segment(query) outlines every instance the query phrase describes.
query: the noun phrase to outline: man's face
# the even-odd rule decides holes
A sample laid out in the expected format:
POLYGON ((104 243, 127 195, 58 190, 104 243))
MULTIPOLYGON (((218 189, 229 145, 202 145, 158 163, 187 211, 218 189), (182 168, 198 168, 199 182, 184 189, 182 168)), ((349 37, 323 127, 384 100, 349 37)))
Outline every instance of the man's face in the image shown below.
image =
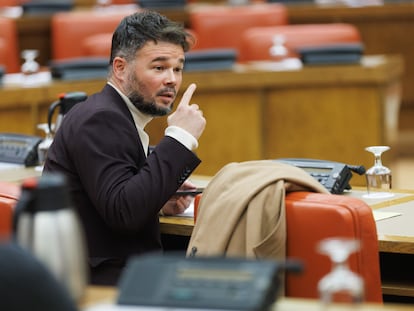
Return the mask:
POLYGON ((184 63, 184 52, 181 46, 164 42, 155 43, 149 40, 137 53, 135 60, 127 65, 127 74, 125 88, 126 94, 135 106, 143 113, 154 116, 160 116, 168 114, 173 109, 173 104, 182 81, 182 74, 184 63))

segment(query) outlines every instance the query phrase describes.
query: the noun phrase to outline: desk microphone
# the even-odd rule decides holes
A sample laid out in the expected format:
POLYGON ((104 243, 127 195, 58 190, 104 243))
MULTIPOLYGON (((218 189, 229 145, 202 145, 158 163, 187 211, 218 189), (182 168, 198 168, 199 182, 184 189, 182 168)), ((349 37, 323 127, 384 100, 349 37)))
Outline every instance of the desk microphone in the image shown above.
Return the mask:
POLYGON ((303 272, 304 270, 304 265, 302 261, 298 259, 289 259, 283 262, 281 260, 279 263, 280 269, 289 273, 290 272, 298 274, 303 272))
POLYGON ((365 167, 362 165, 358 166, 354 165, 347 165, 350 170, 360 175, 363 175, 366 171, 365 167))

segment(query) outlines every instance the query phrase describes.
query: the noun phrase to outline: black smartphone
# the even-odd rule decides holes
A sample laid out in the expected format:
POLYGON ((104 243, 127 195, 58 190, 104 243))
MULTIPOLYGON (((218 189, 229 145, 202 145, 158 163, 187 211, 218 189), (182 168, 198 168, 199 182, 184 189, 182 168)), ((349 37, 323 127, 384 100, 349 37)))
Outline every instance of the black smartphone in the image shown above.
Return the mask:
POLYGON ((177 190, 175 194, 176 195, 182 196, 189 195, 196 196, 198 194, 202 193, 204 189, 202 188, 194 188, 196 189, 181 190, 177 190))

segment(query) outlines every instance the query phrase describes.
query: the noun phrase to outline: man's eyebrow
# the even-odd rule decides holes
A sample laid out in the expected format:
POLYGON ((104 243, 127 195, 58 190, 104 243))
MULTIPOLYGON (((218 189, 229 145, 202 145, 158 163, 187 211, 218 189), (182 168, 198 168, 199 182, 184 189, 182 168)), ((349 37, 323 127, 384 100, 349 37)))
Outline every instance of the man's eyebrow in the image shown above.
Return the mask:
POLYGON ((163 56, 160 56, 155 58, 151 61, 154 62, 160 61, 164 61, 168 60, 168 58, 163 56))
MULTIPOLYGON (((153 62, 164 61, 168 61, 169 59, 169 58, 164 56, 160 56, 155 58, 151 61, 153 62)), ((185 59, 184 58, 180 58, 179 61, 180 63, 184 63, 185 61, 185 59)))

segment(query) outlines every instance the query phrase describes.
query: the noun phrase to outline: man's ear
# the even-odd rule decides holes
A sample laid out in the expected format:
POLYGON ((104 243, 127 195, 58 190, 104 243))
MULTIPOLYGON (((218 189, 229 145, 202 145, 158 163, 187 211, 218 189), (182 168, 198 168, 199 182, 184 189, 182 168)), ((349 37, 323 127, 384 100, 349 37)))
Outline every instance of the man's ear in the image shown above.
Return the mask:
POLYGON ((114 75, 119 79, 123 79, 123 77, 126 71, 127 65, 126 61, 124 58, 120 57, 115 57, 112 64, 114 75))

